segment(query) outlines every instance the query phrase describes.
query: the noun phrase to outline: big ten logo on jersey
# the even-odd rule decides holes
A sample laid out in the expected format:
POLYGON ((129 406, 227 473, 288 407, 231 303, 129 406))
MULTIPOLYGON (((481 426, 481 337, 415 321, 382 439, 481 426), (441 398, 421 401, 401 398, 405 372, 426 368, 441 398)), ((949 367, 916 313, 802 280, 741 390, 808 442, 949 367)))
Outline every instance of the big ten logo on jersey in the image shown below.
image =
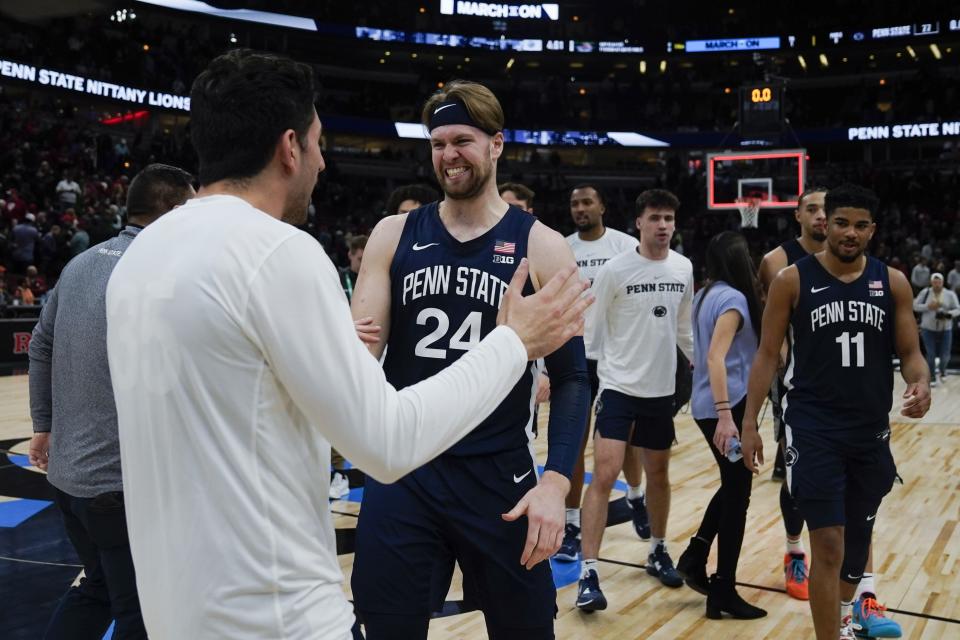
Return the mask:
POLYGON ((27 354, 29 351, 29 345, 33 334, 29 332, 16 332, 12 334, 13 342, 13 354, 18 355, 27 354))
POLYGON ((514 256, 506 256, 498 254, 493 254, 493 263, 504 264, 509 264, 511 265, 515 263, 514 256))

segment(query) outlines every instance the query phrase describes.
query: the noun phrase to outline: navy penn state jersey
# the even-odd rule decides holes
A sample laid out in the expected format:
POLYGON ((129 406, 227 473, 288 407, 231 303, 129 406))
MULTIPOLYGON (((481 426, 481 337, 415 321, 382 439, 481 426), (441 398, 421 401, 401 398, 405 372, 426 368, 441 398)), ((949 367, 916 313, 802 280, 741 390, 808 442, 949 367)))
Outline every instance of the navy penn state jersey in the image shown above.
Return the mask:
POLYGON ((781 244, 780 246, 785 252, 787 259, 787 267, 794 264, 801 259, 809 255, 796 238, 791 238, 791 239, 781 244))
POLYGON ((784 401, 785 423, 794 430, 846 430, 887 425, 892 404, 894 336, 894 309, 887 265, 869 256, 863 273, 854 282, 844 283, 829 273, 812 254, 796 262, 800 284, 800 293, 790 321, 791 355, 785 379, 787 391, 784 401))
MULTIPOLYGON (((462 243, 449 233, 440 219, 438 203, 432 203, 409 212, 390 268, 391 286, 390 328, 384 365, 387 380, 398 389, 414 384, 437 373, 458 359, 495 328, 499 307, 520 260, 527 255, 528 237, 536 218, 511 205, 501 220, 483 235, 462 243)), ((527 445, 532 438, 532 419, 535 395, 535 363, 531 363, 503 402, 475 429, 446 452, 455 455, 476 455, 500 452, 527 445)), ((533 287, 528 278, 523 294, 533 293, 533 287)))

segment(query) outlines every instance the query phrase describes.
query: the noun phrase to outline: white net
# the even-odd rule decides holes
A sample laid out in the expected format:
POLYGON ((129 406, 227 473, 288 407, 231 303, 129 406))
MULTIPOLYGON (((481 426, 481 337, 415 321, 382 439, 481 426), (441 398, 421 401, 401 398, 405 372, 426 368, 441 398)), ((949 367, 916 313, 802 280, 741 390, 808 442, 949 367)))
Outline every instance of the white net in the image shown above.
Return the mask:
POLYGON ((738 201, 738 207, 741 217, 741 228, 758 228, 758 218, 762 200, 758 198, 745 198, 738 201))

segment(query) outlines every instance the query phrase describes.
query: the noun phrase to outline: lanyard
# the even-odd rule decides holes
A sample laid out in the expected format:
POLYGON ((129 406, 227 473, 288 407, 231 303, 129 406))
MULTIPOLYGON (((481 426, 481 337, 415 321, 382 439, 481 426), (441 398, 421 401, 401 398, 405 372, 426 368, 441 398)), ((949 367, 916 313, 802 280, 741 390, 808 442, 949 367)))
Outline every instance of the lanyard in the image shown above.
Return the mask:
POLYGON ((346 271, 344 275, 345 287, 348 300, 352 300, 353 286, 350 271, 346 271))

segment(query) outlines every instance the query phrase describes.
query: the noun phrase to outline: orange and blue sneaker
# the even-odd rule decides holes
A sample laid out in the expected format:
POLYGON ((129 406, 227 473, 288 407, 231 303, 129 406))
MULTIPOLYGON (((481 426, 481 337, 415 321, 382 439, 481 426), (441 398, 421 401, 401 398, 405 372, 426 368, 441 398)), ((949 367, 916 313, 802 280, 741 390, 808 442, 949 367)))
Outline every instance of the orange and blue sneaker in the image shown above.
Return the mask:
POLYGON ((852 622, 860 628, 856 630, 857 636, 872 638, 899 638, 903 634, 900 625, 895 621, 884 616, 885 608, 876 601, 874 594, 865 592, 853 605, 852 622))
POLYGON ((804 553, 787 553, 784 557, 784 567, 786 591, 789 596, 796 599, 805 601, 809 599, 808 586, 808 575, 809 571, 804 553))

